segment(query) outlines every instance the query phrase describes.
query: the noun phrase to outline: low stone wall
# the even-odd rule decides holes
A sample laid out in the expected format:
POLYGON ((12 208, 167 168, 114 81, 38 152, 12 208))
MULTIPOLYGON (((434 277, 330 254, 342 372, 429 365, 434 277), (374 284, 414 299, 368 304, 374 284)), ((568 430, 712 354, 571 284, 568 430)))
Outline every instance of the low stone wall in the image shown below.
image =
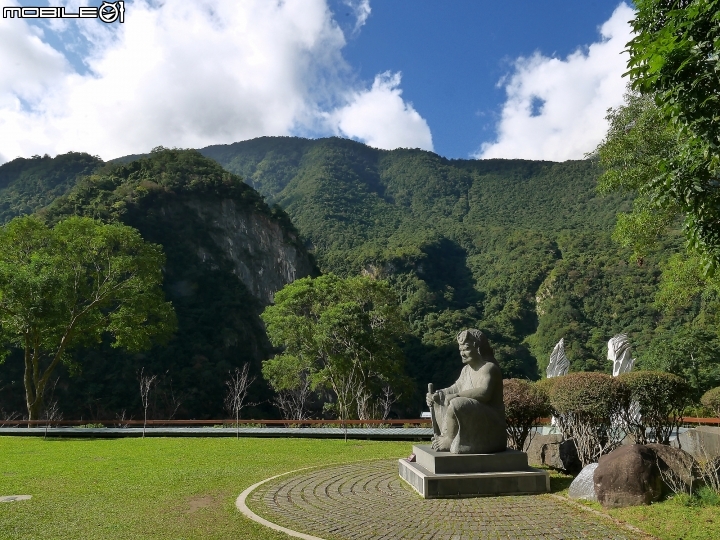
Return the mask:
POLYGON ((680 433, 677 441, 673 441, 673 446, 677 446, 694 456, 696 459, 705 460, 705 459, 720 456, 720 427, 699 426, 680 433))

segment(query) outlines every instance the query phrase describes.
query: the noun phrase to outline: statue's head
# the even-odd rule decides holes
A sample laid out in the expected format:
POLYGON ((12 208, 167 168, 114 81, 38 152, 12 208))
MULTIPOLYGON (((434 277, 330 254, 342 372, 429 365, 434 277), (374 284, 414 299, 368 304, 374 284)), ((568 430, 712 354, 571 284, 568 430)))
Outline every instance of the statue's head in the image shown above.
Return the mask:
POLYGON ((456 338, 459 345, 461 355, 463 363, 468 363, 474 359, 480 359, 484 361, 489 361, 497 364, 492 347, 491 347, 487 338, 482 332, 476 329, 467 329, 458 333, 456 338))

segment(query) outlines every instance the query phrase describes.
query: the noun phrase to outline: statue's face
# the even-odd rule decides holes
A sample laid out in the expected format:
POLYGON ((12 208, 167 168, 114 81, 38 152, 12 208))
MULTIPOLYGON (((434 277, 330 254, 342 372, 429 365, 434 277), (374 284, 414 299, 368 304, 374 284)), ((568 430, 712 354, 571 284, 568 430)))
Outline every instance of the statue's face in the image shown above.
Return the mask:
POLYGON ((473 360, 479 360, 480 358, 479 352, 472 342, 465 341, 460 343, 459 342, 459 347, 461 356, 463 363, 467 364, 473 360))

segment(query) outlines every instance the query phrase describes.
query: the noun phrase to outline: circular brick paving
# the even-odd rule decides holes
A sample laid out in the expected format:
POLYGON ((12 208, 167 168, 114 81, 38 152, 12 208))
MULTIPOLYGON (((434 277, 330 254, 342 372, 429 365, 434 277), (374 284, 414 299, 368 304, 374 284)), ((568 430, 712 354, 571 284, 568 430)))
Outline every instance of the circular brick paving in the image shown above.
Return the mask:
POLYGON ((458 540, 501 538, 526 539, 625 539, 637 536, 615 526, 612 521, 599 517, 547 495, 424 500, 398 477, 397 461, 384 460, 341 465, 304 471, 276 478, 257 487, 246 499, 249 508, 264 519, 292 530, 327 539, 413 539, 458 540))

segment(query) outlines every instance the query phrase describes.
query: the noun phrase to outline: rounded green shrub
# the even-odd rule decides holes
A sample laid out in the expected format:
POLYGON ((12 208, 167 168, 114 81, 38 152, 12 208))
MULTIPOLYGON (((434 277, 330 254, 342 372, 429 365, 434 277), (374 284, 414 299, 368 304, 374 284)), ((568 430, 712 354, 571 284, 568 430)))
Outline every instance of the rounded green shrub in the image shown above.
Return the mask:
POLYGON ((520 379, 504 379, 503 384, 503 396, 505 407, 509 447, 523 451, 527 438, 531 433, 537 419, 551 414, 548 395, 541 387, 528 381, 520 379))
POLYGON ((555 377, 550 390, 550 402, 554 411, 561 415, 570 413, 586 415, 602 422, 620 412, 627 402, 627 390, 617 379, 607 374, 595 372, 570 373, 562 377, 555 377))
POLYGON ((701 398, 702 405, 712 410, 715 415, 716 416, 720 417, 720 387, 716 387, 707 391, 701 398))
POLYGON ((595 372, 580 372, 554 378, 554 382, 550 386, 550 405, 557 424, 566 439, 574 441, 578 456, 583 467, 598 460, 600 456, 611 451, 619 446, 624 436, 622 424, 619 420, 628 403, 628 393, 626 387, 621 382, 609 375, 595 372))
POLYGON ((555 383, 563 377, 553 377, 551 378, 545 378, 535 382, 534 384, 539 390, 543 392, 549 397, 552 393, 555 383))
POLYGON ((628 430, 639 444, 646 444, 651 441, 647 431, 648 427, 654 435, 654 441, 663 444, 668 444, 672 431, 678 427, 683 410, 688 403, 691 390, 687 382, 679 376, 670 373, 657 371, 635 371, 620 375, 618 379, 625 385, 629 393, 631 404, 625 413, 625 419, 628 430), (639 409, 633 407, 632 403, 637 403, 639 409))

